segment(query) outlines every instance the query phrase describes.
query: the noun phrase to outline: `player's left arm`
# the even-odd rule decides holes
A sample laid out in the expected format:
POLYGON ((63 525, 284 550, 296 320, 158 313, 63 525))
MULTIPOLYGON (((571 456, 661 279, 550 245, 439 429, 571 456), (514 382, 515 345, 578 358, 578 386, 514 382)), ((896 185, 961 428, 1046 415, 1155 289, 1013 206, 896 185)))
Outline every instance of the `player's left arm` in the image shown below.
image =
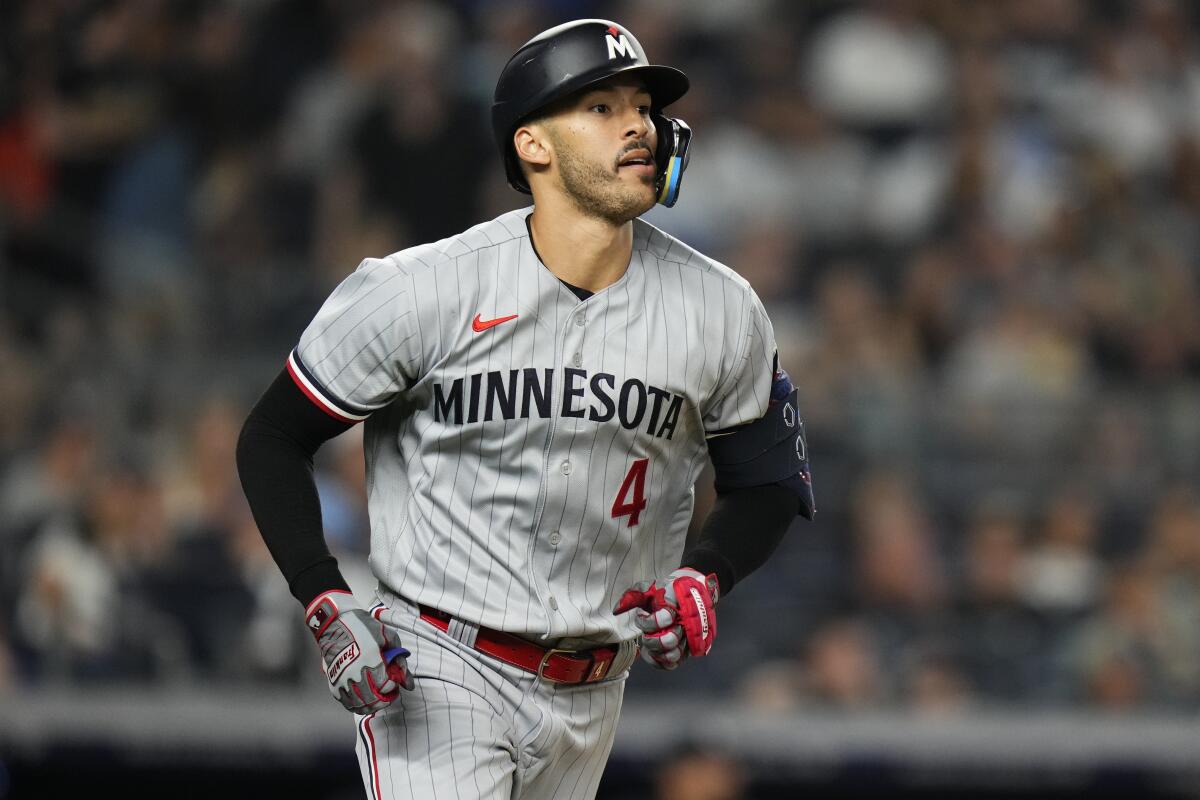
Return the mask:
POLYGON ((769 364, 766 407, 757 418, 710 432, 709 446, 718 497, 696 543, 682 555, 680 567, 661 580, 632 587, 619 601, 614 613, 636 610, 635 622, 642 632, 643 654, 655 666, 672 670, 689 655, 704 656, 710 651, 716 635, 715 602, 741 580, 761 566, 775 550, 797 514, 811 520, 816 511, 803 424, 798 411, 798 392, 772 349, 767 362, 763 360, 765 348, 775 343, 765 312, 754 297, 747 348, 733 386, 706 420, 719 425, 722 420, 745 418, 748 407, 761 409, 762 367, 769 364))
POLYGON ((717 499, 697 541, 683 554, 682 565, 717 576, 721 595, 728 594, 734 585, 762 565, 779 544, 797 514, 811 521, 816 512, 804 425, 799 413, 798 391, 775 355, 772 359, 771 391, 764 415, 753 421, 708 439, 709 453, 714 470, 717 499))
POLYGON ((642 632, 643 656, 658 668, 674 669, 689 655, 704 656, 710 651, 716 636, 716 602, 740 581, 764 564, 776 549, 798 513, 811 520, 816 511, 802 432, 785 436, 781 431, 771 432, 773 409, 763 418, 710 444, 718 496, 696 542, 683 553, 679 568, 648 586, 640 585, 624 593, 614 613, 636 610, 635 622, 642 632))

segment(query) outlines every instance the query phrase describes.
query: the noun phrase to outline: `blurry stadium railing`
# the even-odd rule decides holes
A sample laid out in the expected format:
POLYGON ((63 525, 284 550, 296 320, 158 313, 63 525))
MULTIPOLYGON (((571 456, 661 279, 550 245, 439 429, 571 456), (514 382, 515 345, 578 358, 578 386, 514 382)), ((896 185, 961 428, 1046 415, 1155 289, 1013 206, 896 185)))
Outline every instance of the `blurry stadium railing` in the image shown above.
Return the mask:
MULTIPOLYGON (((1044 780, 1045 776, 1093 778, 1099 773, 1131 773, 1148 780, 1195 786, 1200 778, 1200 716, 972 710, 951 716, 886 713, 838 714, 810 711, 777 715, 753 714, 740 705, 687 702, 647 702, 641 697, 624 709, 612 758, 643 763, 659 761, 684 745, 710 747, 734 756, 752 770, 809 775, 868 767, 936 779, 939 774, 963 777, 1044 780)), ((65 752, 119 753, 126 762, 168 764, 185 758, 190 765, 233 765, 250 762, 285 764, 310 760, 316 754, 348 750, 354 746, 354 719, 320 692, 263 693, 220 690, 164 694, 108 689, 85 692, 77 688, 70 692, 23 691, 0 698, 0 758, 30 762, 65 752)))

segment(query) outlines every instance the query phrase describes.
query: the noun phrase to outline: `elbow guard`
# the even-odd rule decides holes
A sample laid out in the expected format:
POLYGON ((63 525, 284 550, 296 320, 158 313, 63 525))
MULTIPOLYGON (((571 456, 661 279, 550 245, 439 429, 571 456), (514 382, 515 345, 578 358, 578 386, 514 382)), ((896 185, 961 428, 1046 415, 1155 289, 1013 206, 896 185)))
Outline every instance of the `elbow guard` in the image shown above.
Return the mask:
POLYGON ((798 394, 786 372, 781 370, 772 388, 771 399, 765 414, 755 421, 709 439, 708 446, 715 473, 715 486, 718 493, 755 486, 779 484, 793 492, 799 501, 799 513, 811 521, 816 511, 804 427, 798 411, 798 394))

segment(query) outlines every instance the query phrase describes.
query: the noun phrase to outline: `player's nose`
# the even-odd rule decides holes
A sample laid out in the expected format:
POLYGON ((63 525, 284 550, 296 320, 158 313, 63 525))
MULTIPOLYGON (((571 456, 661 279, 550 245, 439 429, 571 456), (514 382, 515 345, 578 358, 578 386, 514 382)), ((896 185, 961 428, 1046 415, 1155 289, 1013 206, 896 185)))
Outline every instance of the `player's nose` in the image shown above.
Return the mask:
POLYGON ((624 138, 646 138, 653 128, 648 112, 644 113, 637 105, 627 106, 625 113, 626 119, 625 123, 624 138))

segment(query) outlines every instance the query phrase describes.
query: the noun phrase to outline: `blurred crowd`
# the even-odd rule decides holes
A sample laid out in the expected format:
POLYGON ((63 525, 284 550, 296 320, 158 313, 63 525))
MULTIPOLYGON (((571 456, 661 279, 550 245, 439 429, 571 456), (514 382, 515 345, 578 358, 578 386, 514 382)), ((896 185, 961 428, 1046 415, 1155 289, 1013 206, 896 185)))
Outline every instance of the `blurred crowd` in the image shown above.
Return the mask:
MULTIPOLYGON (((0 6, 0 687, 83 682, 311 681, 320 677, 297 607, 260 540, 237 482, 232 453, 241 421, 327 293, 363 259, 452 234, 529 200, 507 188, 487 119, 495 78, 508 55, 537 31, 574 17, 614 17, 635 32, 653 60, 685 69, 693 89, 671 109, 697 132, 680 204, 646 218, 734 268, 754 284, 774 320, 782 359, 801 391, 820 511, 814 524, 799 521, 773 560, 723 600, 717 652, 670 675, 638 669, 629 691, 711 692, 765 709, 913 709, 942 714, 980 707, 1200 711, 1200 10, 1171 0, 998 0, 551 2, 364 2, 360 0, 44 0, 0 6)), ((328 538, 356 588, 369 591, 361 445, 354 431, 326 445, 316 462, 328 538)), ((712 503, 708 477, 698 489, 697 524, 712 503)))

